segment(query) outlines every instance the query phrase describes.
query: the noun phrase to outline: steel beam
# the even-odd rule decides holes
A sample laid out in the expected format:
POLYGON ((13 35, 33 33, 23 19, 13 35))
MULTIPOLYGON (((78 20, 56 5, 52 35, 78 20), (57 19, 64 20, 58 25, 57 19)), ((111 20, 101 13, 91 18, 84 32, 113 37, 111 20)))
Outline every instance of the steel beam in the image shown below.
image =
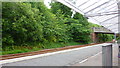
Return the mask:
POLYGON ((114 27, 112 28, 111 26, 111 29, 109 28, 110 30, 114 30, 119 28, 118 27, 114 27))
POLYGON ((118 14, 118 11, 109 11, 109 12, 97 13, 91 14, 87 14, 84 16, 89 17, 102 16, 109 15, 118 14))
POLYGON ((100 2, 102 0, 97 0, 97 1, 85 8, 82 10, 85 10, 90 7, 100 2))
POLYGON ((80 5, 77 7, 79 7, 85 4, 91 0, 88 0, 86 1, 80 5))
POLYGON ((90 10, 84 13, 86 14, 102 6, 110 2, 108 2, 108 1, 104 3, 90 10))
POLYGON ((116 5, 112 7, 111 7, 108 9, 106 10, 110 10, 114 8, 114 10, 116 6, 117 8, 117 5, 116 5))
POLYGON ((106 27, 108 28, 114 25, 118 24, 118 22, 111 25, 107 26, 106 27))
POLYGON ((119 16, 120 15, 115 15, 117 16, 114 16, 101 22, 99 23, 103 23, 104 21, 104 23, 109 20, 115 18, 119 16))
POLYGON ((117 3, 115 2, 109 5, 104 7, 97 11, 95 12, 99 12, 99 11, 107 8, 110 8, 108 7, 117 3))

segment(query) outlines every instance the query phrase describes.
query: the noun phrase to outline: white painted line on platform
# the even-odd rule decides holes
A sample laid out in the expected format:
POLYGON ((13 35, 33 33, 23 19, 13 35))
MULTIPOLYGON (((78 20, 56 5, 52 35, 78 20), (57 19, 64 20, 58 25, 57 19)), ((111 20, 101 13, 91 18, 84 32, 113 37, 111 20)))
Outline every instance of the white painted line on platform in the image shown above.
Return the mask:
POLYGON ((3 60, 0 61, 0 64, 10 63, 20 61, 31 59, 36 58, 47 56, 56 54, 63 53, 67 52, 74 51, 87 48, 95 46, 100 46, 105 45, 110 43, 102 43, 104 44, 100 44, 89 46, 77 48, 64 50, 55 52, 48 53, 36 55, 23 57, 11 59, 3 60))
POLYGON ((102 53, 102 51, 98 53, 93 56, 89 57, 91 58, 95 57, 100 54, 102 53))
POLYGON ((83 60, 80 62, 78 63, 83 63, 87 61, 91 58, 95 57, 103 52, 100 52, 88 58, 83 60))
POLYGON ((78 63, 83 63, 87 61, 89 59, 86 59, 80 62, 78 63))

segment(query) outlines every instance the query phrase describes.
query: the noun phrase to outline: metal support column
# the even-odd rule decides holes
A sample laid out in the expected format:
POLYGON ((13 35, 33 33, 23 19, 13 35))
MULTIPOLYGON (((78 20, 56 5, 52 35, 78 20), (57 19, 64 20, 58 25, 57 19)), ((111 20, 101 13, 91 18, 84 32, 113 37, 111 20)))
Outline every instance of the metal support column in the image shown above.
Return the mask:
MULTIPOLYGON (((118 16, 118 34, 120 34, 120 16, 118 16)), ((118 0, 117 6, 118 4, 118 9, 120 9, 120 1, 118 0)), ((118 40, 119 48, 119 55, 120 53, 120 39, 118 40)), ((118 10, 118 15, 120 15, 120 10, 118 10)))
POLYGON ((102 60, 103 66, 110 66, 111 68, 112 64, 112 44, 110 44, 102 46, 102 60))
POLYGON ((116 32, 114 35, 114 39, 116 40, 116 32))

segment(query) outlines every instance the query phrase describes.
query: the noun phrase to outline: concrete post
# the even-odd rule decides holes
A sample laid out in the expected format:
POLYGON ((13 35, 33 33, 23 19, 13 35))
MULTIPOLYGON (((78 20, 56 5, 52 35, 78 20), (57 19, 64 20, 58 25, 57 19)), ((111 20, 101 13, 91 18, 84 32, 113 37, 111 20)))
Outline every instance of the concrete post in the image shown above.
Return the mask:
POLYGON ((112 66, 112 44, 108 44, 110 45, 106 45, 102 46, 102 60, 103 66, 112 66))

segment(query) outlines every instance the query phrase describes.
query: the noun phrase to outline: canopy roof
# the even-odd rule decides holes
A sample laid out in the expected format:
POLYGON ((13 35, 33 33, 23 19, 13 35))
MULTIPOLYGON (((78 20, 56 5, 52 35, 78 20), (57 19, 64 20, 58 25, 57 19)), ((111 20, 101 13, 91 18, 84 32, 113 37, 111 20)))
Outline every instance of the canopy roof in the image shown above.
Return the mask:
POLYGON ((71 8, 76 12, 78 12, 84 15, 84 16, 88 18, 88 22, 89 21, 93 23, 99 24, 99 25, 103 26, 108 29, 115 33, 119 33, 118 27, 120 22, 118 22, 118 18, 120 17, 119 10, 120 12, 120 9, 118 9, 118 5, 120 4, 120 0, 57 0, 57 1, 62 3, 67 6, 71 8))

